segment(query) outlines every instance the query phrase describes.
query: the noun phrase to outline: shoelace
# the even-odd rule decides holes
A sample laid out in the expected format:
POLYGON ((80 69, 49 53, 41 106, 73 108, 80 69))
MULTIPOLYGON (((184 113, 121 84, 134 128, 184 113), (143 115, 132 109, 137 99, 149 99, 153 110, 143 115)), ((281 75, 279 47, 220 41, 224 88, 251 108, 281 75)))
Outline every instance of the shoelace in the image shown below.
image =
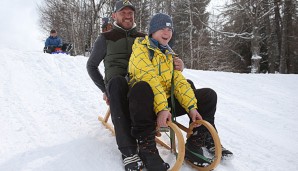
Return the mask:
MULTIPOLYGON (((215 152, 215 146, 212 147, 208 149, 210 152, 215 152)), ((226 151, 226 150, 222 145, 221 148, 222 146, 222 151, 226 151)))
POLYGON ((214 151, 215 153, 215 147, 212 147, 208 149, 209 151, 213 153, 214 151))

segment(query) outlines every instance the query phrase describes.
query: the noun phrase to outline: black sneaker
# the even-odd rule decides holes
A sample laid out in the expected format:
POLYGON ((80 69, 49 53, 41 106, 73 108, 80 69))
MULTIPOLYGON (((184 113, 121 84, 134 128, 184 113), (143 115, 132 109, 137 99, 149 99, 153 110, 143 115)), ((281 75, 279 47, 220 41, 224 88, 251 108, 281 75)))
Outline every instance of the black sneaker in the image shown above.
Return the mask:
POLYGON ((144 164, 147 169, 147 171, 167 171, 170 167, 171 166, 167 163, 163 161, 158 152, 148 152, 140 151, 140 156, 141 158, 144 162, 144 164))
MULTIPOLYGON (((229 160, 233 158, 233 153, 222 146, 221 145, 222 149, 222 160, 229 160)), ((213 146, 208 148, 206 147, 209 153, 213 155, 215 155, 215 146, 213 146)))
POLYGON ((123 162, 125 167, 125 171, 141 171, 141 170, 144 166, 143 167, 143 163, 138 155, 139 154, 135 154, 130 156, 124 156, 122 153, 123 162))
POLYGON ((205 167, 211 164, 212 162, 212 160, 204 156, 202 147, 204 147, 205 133, 194 131, 196 132, 187 139, 187 143, 185 145, 185 159, 189 162, 197 166, 201 167, 205 167))
POLYGON ((170 165, 168 163, 164 162, 162 158, 160 156, 157 148, 156 147, 155 136, 155 132, 145 137, 139 137, 138 139, 139 151, 139 155, 148 171, 167 171, 170 167, 170 165))
MULTIPOLYGON (((206 138, 205 143, 206 148, 210 154, 215 155, 215 146, 214 142, 210 133, 209 132, 206 134, 206 138)), ((233 158, 233 153, 225 148, 221 145, 222 149, 222 159, 224 160, 228 160, 233 158)))

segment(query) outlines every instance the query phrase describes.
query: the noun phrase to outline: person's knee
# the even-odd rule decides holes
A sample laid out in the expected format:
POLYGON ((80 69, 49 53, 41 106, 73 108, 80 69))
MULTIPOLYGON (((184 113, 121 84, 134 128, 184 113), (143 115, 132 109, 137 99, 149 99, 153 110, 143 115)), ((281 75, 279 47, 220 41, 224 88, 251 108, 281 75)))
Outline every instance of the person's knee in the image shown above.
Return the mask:
POLYGON ((153 110, 154 95, 152 90, 149 84, 145 82, 142 81, 137 83, 130 89, 128 97, 129 101, 129 108, 131 112, 132 113, 136 113, 143 112, 143 115, 145 115, 145 113, 150 112, 146 115, 150 115, 153 110))
POLYGON ((204 103, 207 102, 212 102, 216 104, 217 102, 217 94, 213 89, 209 88, 201 88, 203 89, 199 89, 195 90, 195 95, 199 102, 200 101, 204 103))
POLYGON ((214 90, 210 88, 206 88, 207 94, 212 98, 217 99, 217 94, 214 90))
POLYGON ((126 96, 128 92, 128 84, 126 79, 124 78, 126 77, 120 76, 116 76, 112 78, 111 78, 109 82, 108 81, 107 90, 107 94, 109 98, 112 94, 122 94, 126 96))
POLYGON ((145 100, 146 99, 150 101, 152 100, 154 95, 153 94, 152 88, 150 86, 147 82, 141 81, 137 83, 133 85, 133 86, 130 90, 129 97, 132 98, 141 100, 145 100))
POLYGON ((204 89, 205 98, 209 100, 208 101, 212 102, 216 104, 217 102, 217 94, 213 89, 209 88, 204 88, 203 91, 204 89))
POLYGON ((147 82, 143 81, 139 81, 141 82, 137 82, 134 86, 133 84, 132 90, 133 89, 146 92, 153 92, 150 86, 147 82))
POLYGON ((193 90, 195 90, 196 89, 193 82, 191 80, 187 79, 187 81, 190 85, 193 90))

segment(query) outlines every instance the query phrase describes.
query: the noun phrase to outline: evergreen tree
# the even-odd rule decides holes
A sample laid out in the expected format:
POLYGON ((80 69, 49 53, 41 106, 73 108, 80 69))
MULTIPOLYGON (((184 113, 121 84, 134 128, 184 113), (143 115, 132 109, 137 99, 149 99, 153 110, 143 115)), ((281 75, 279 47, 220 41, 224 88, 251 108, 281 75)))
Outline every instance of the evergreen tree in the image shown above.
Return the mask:
POLYGON ((147 32, 148 28, 148 25, 151 14, 150 13, 150 1, 146 0, 134 0, 136 1, 131 1, 134 5, 136 7, 135 20, 135 21, 137 24, 138 31, 145 32, 143 33, 147 32))
POLYGON ((176 53, 178 53, 185 63, 187 68, 191 68, 198 69, 200 65, 204 65, 202 63, 198 62, 205 51, 204 46, 208 44, 208 40, 205 27, 201 22, 206 22, 207 24, 209 14, 206 11, 206 6, 209 4, 210 0, 200 1, 192 1, 190 0, 186 1, 178 0, 174 2, 173 18, 175 33, 174 32, 175 40, 175 44, 179 46, 175 46, 176 53))

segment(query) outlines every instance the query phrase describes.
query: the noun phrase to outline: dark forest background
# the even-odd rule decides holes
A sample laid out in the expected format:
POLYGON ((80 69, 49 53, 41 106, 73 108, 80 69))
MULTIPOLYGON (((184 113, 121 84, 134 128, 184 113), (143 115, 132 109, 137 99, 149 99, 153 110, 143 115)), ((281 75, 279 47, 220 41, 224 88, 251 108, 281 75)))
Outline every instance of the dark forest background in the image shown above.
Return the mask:
MULTIPOLYGON (((130 0, 136 7, 135 21, 139 30, 146 33, 148 29, 148 24, 150 17, 156 13, 161 12, 166 13, 172 16, 174 22, 175 38, 173 50, 185 61, 186 68, 204 70, 226 71, 244 73, 280 73, 287 74, 298 73, 298 0, 231 0, 223 6, 217 9, 217 15, 210 13, 206 9, 211 0, 130 0)), ((45 34, 48 34, 51 29, 56 29, 64 42, 72 42, 74 47, 72 53, 74 55, 85 55, 85 52, 90 50, 96 38, 101 32, 101 24, 102 18, 109 17, 112 23, 111 15, 113 11, 115 0, 48 0, 38 7, 40 15, 40 25, 45 34)))

